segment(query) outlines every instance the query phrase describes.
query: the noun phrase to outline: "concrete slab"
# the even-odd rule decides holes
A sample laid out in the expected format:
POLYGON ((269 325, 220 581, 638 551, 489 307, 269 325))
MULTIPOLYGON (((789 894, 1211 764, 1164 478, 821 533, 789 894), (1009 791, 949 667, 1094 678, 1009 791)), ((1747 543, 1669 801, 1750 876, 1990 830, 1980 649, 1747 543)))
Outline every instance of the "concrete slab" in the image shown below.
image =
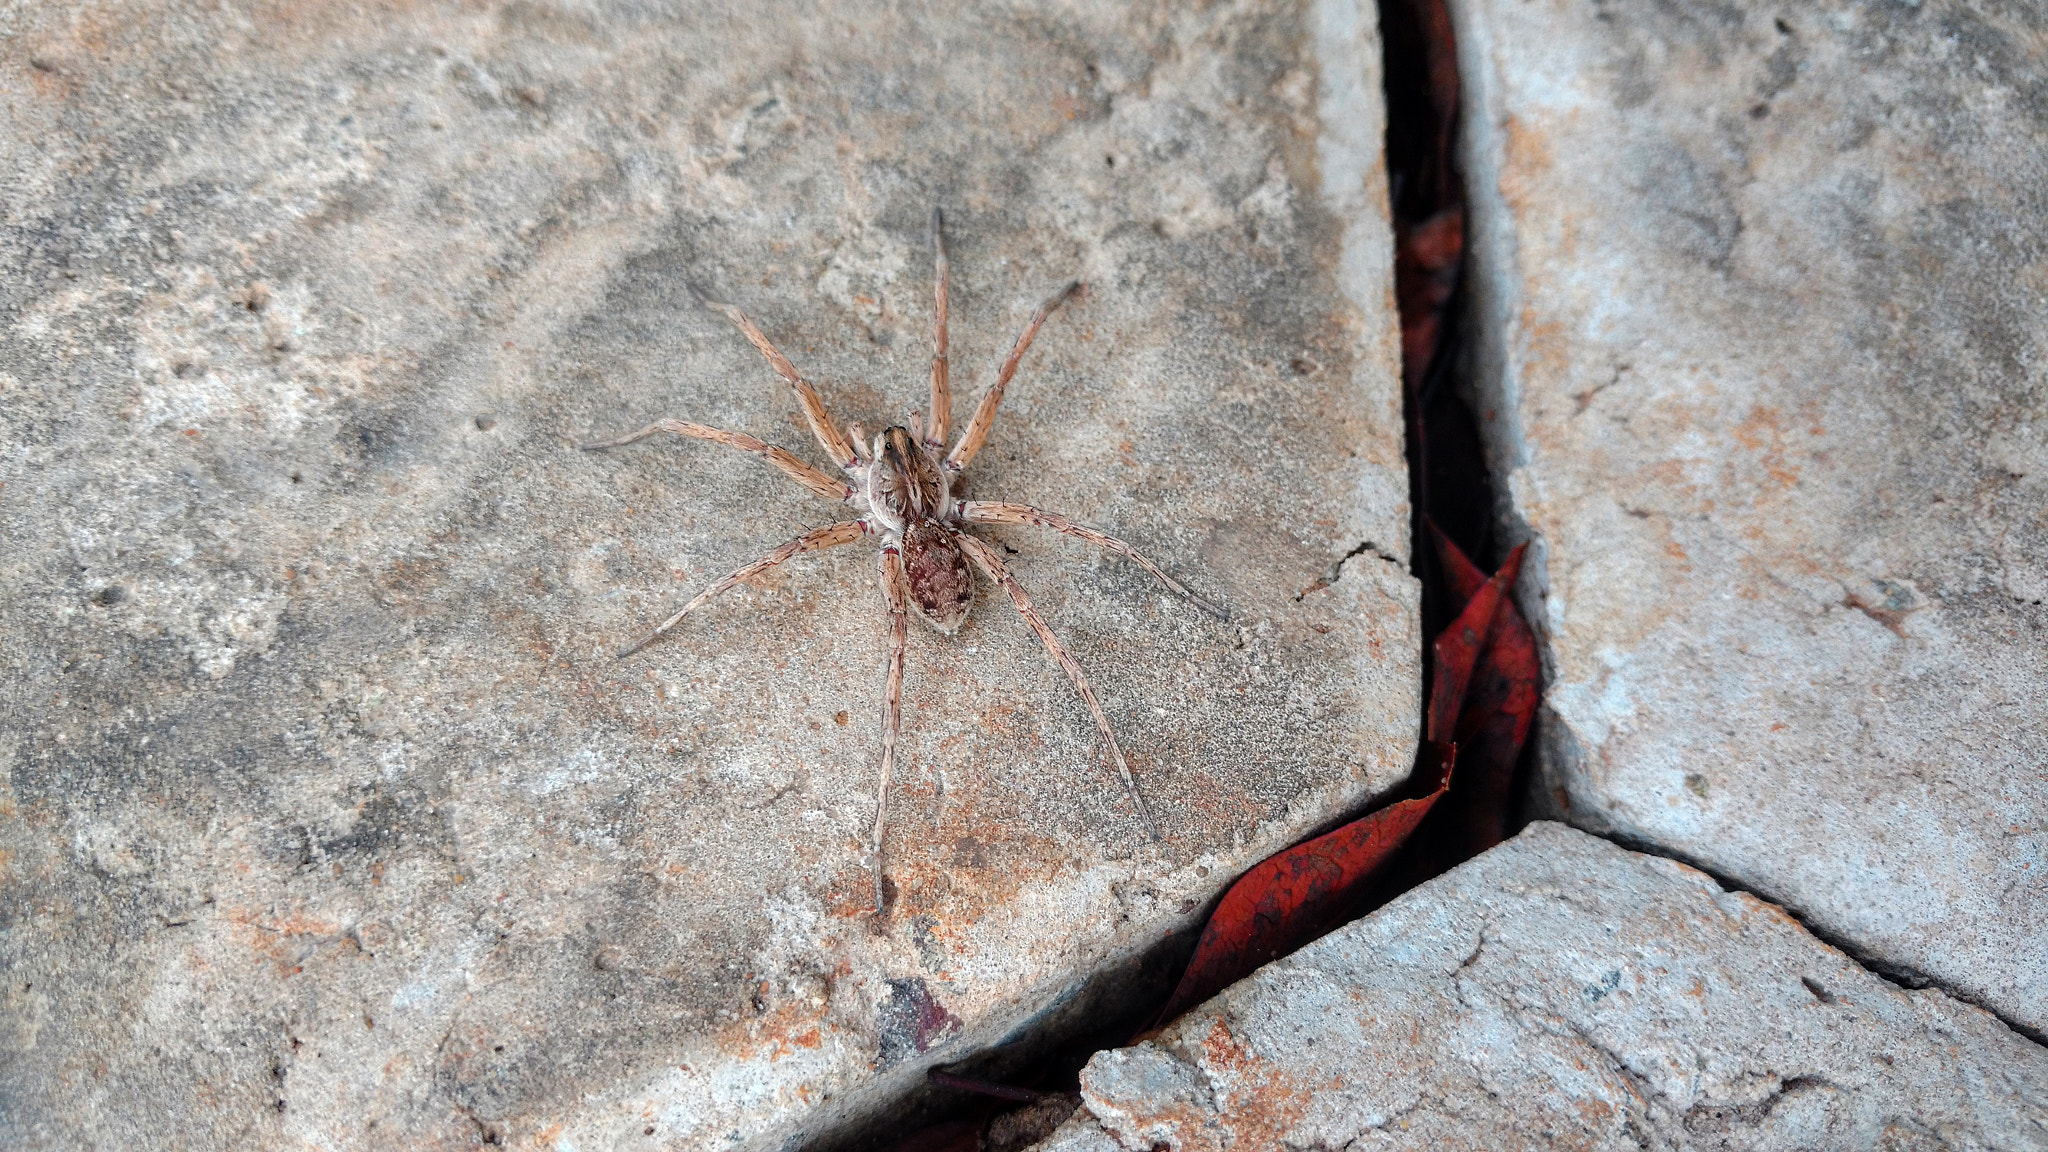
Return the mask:
POLYGON ((1560 824, 1546 822, 1237 984, 1143 1045, 1097 1053, 1082 1075, 1083 1108, 1038 1149, 1042 1152, 1272 1148, 2037 1148, 2048 1142, 2048 1053, 1983 1011, 1931 990, 1909 991, 1884 981, 1813 937, 1781 910, 1671 860, 1636 854, 1560 824))
POLYGON ((2032 1031, 2048 1034, 2048 580, 2048 308, 2045 304, 2048 94, 2039 83, 2048 19, 2032 4, 1586 5, 1460 0, 1483 411, 1517 531, 1538 541, 1522 591, 1549 661, 1543 756, 1551 788, 1571 820, 1664 847, 1787 905, 1820 932, 1910 981, 1932 981, 2032 1031))
POLYGON ((115 4, 16 11, 0 59, 8 275, 0 285, 0 572, 6 925, 0 1128, 9 1147, 783 1147, 847 1131, 921 1082, 923 1069, 1070 1010, 1079 989, 1188 923, 1230 876, 1404 775, 1418 719, 1417 594, 1403 563, 1408 531, 1372 8, 1251 0, 1195 10, 1050 4, 934 13, 891 6, 328 5, 207 11, 115 4), (823 465, 780 383, 692 287, 741 303, 818 384, 837 416, 878 428, 925 404, 930 290, 926 217, 949 210, 959 419, 1037 302, 1076 275, 1090 291, 1040 335, 970 476, 970 495, 1040 503, 1125 536, 1234 614, 1223 626, 1085 547, 1009 529, 989 532, 1094 681, 1166 838, 1147 844, 1073 690, 998 595, 953 639, 913 632, 884 925, 862 916, 886 630, 869 547, 805 557, 727 598, 630 662, 608 654, 711 580, 836 512, 758 462, 694 440, 582 455, 574 445, 670 414, 762 437, 823 465))

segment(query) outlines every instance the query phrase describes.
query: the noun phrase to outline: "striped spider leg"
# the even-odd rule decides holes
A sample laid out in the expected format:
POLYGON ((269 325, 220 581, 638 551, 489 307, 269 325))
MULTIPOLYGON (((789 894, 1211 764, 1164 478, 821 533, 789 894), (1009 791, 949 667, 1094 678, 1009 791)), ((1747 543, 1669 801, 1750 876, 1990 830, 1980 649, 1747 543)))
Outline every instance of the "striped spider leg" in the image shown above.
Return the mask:
POLYGON ((659 433, 713 441, 760 457, 820 497, 853 507, 862 515, 804 533, 717 581, 618 654, 630 656, 731 587, 805 552, 834 548, 871 535, 879 540, 879 582, 889 622, 881 756, 876 787, 875 818, 867 850, 875 915, 884 912, 882 865, 889 792, 898 740, 909 616, 913 611, 942 634, 952 635, 966 621, 974 597, 973 572, 1001 588, 1075 688, 1093 718, 1120 782, 1149 835, 1160 838, 1100 702, 1078 662, 1054 634, 994 548, 963 529, 973 524, 1047 527, 1137 563, 1168 589, 1213 615, 1228 618, 1222 609, 1197 596, 1125 542, 1046 510, 1012 503, 955 499, 953 489, 986 441, 1007 386, 1041 327, 1055 310, 1082 290, 1076 281, 1040 305, 1020 335, 949 452, 943 452, 951 417, 948 338, 950 273, 942 235, 942 215, 935 210, 930 224, 935 253, 935 298, 929 420, 912 411, 906 425, 892 425, 870 439, 858 424, 836 429, 815 389, 737 307, 715 303, 788 384, 819 444, 847 479, 841 481, 777 446, 740 434, 673 419, 660 420, 624 437, 583 445, 591 450, 619 447, 659 433))

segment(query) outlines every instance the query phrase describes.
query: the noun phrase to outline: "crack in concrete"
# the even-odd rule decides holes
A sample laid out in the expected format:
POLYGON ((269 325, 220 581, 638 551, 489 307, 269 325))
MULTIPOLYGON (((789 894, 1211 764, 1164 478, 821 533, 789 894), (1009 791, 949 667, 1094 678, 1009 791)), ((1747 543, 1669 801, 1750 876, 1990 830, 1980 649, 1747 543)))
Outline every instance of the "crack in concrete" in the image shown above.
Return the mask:
MULTIPOLYGON (((1648 1121, 1656 1112, 1675 1119, 1690 1133, 1725 1133, 1739 1125, 1753 1129, 1761 1126, 1773 1111, 1789 1098, 1814 1090, 1838 1090, 1838 1086, 1821 1076, 1803 1073, 1777 1078, 1777 1083, 1763 1099, 1743 1104, 1715 1103, 1710 1100, 1697 1100, 1682 1113, 1676 1112, 1669 1097, 1609 1046, 1594 1037, 1586 1028, 1568 1019, 1556 1018, 1568 1034, 1593 1049, 1627 1080, 1648 1121)), ((1645 1134, 1635 1124, 1636 1116, 1624 1116, 1623 1127, 1642 1147, 1649 1147, 1645 1134)))
POLYGON ((1300 602, 1308 595, 1334 585, 1341 578, 1344 567, 1350 560, 1369 552, 1379 559, 1400 569, 1405 563, 1369 538, 1362 541, 1332 563, 1324 574, 1292 597, 1296 602, 1300 602))
POLYGON ((1695 1103, 1679 1118, 1687 1132, 1718 1134, 1728 1132, 1738 1126, 1750 1129, 1759 1129, 1776 1108, 1789 1098, 1811 1091, 1823 1089, 1838 1090, 1837 1086, 1820 1076, 1802 1074, 1779 1079, 1777 1086, 1762 1100, 1747 1104, 1718 1104, 1703 1100, 1695 1103))
POLYGON ((1478 960, 1488 941, 1486 931, 1489 922, 1483 922, 1479 930, 1477 940, 1470 954, 1462 960, 1453 974, 1454 976, 1470 967, 1478 960))
POLYGON ((1479 959, 1488 942, 1487 931, 1491 921, 1487 920, 1482 922, 1478 932, 1478 938, 1471 951, 1449 975, 1452 992, 1460 1007, 1468 1011, 1472 1011, 1472 1005, 1466 996, 1466 988, 1468 980, 1465 974, 1479 959))

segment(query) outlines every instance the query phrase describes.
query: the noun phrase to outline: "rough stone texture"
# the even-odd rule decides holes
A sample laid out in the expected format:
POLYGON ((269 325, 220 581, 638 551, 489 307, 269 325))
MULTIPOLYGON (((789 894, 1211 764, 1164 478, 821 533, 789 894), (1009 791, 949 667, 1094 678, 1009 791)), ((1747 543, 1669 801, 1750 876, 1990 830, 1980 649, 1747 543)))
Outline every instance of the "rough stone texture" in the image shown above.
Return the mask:
POLYGON ((1602 4, 1460 0, 1484 412, 1518 532, 1540 541, 1522 590, 1548 650, 1545 770, 1568 818, 1682 855, 1795 910, 1809 926, 1909 980, 1930 979, 2032 1031, 2048 1034, 2048 400, 2048 189, 2048 10, 2036 3, 1602 4))
POLYGON ((6 766, 0 1142, 12 1147, 780 1147, 839 1130, 921 1082, 923 1066, 998 1040, 1188 920, 1231 874, 1395 781, 1410 763, 1418 694, 1373 14, 1348 1, 1245 0, 1206 7, 787 5, 382 4, 13 6, 1 13, 0 276, 0 762, 6 766), (581 455, 573 445, 668 414, 751 432, 818 459, 782 385, 690 286, 742 303, 818 383, 839 417, 878 426, 924 404, 930 290, 926 219, 935 202, 949 210, 961 418, 1035 304, 1076 274, 1092 289, 1041 335, 971 476, 972 493, 1041 503, 1124 534, 1235 614, 1222 626, 1078 545, 1004 530, 1018 574, 1095 679, 1166 839, 1147 846, 1072 690, 1000 598, 951 640, 914 632, 884 932, 861 916, 885 635, 871 547, 803 558, 623 664, 607 654, 709 580, 834 513, 757 461, 696 441, 581 455))
POLYGON ((1908 991, 1879 978, 1807 933, 1781 909, 1667 859, 1632 853, 1561 824, 1545 823, 1230 988, 1147 1043, 1097 1054, 1082 1074, 1083 1108, 1040 1152, 1281 1148, 2036 1149, 2048 1146, 2048 1054, 1984 1011, 1931 990, 1908 991))

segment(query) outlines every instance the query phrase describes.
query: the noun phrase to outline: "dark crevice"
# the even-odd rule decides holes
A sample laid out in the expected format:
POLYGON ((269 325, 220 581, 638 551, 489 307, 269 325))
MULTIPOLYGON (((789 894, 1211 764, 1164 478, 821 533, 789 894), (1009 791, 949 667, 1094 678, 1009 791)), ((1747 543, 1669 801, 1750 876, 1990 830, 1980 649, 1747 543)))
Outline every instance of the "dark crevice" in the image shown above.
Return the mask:
POLYGON ((1450 619, 1434 557, 1422 527, 1426 517, 1468 555, 1488 568, 1498 560, 1493 540, 1494 492, 1477 426, 1462 396, 1465 190, 1456 155, 1459 98, 1455 40, 1444 0, 1383 0, 1380 6, 1388 128, 1386 158, 1397 248, 1396 275, 1403 333, 1403 379, 1413 512, 1414 570, 1425 586, 1425 635, 1431 635, 1450 619))
MULTIPOLYGON (((1507 543, 1497 533, 1498 491, 1470 402, 1475 361, 1468 347, 1466 252, 1466 190, 1456 148, 1461 102, 1455 37, 1446 0, 1380 0, 1388 129, 1386 158, 1396 242, 1396 283, 1403 337, 1403 389, 1412 504, 1410 570, 1422 586, 1423 684, 1434 683, 1434 652, 1427 639, 1443 633, 1463 606, 1449 587, 1432 534, 1438 532, 1486 572, 1493 572, 1506 559, 1507 543)), ((1354 911, 1361 916, 1469 858, 1540 814, 1521 802, 1533 773, 1537 733, 1532 730, 1510 772, 1491 775, 1468 768, 1453 772, 1449 789, 1354 911)))

